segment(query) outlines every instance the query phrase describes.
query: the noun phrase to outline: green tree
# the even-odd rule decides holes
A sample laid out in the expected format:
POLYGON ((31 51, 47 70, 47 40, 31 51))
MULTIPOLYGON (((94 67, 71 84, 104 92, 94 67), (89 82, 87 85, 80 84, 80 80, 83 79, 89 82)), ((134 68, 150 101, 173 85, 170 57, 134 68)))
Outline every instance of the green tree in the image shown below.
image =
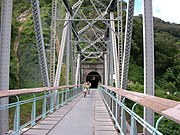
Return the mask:
POLYGON ((174 94, 175 91, 176 93, 177 89, 173 83, 172 82, 168 82, 170 83, 165 84, 165 90, 169 92, 171 93, 169 94, 174 94))

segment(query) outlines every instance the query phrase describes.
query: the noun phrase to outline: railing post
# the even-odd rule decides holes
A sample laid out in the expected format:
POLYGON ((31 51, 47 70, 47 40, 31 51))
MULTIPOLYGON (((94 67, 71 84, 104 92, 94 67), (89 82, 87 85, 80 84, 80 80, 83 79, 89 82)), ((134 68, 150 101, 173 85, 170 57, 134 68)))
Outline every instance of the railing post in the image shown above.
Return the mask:
POLYGON ((66 96, 67 94, 66 101, 67 102, 68 102, 69 96, 69 92, 68 94, 69 90, 69 87, 66 91, 66 96))
MULTIPOLYGON (((161 116, 157 121, 155 127, 157 132, 158 127, 160 122, 164 116, 161 116)), ((156 132, 154 132, 153 135, 156 135, 156 132)))
POLYGON ((47 99, 47 95, 45 91, 44 93, 44 98, 43 105, 42 116, 43 120, 46 116, 46 107, 47 99))
POLYGON ((14 122, 13 129, 15 133, 14 135, 20 135, 20 107, 19 98, 20 97, 16 96, 17 99, 16 108, 14 119, 14 122))
MULTIPOLYGON (((134 115, 135 114, 131 113, 131 129, 130 134, 133 135, 137 135, 137 128, 136 121, 134 117, 134 115)), ((132 112, 134 112, 134 109, 137 104, 138 103, 135 103, 132 108, 132 112)))
POLYGON ((56 102, 56 109, 59 109, 59 91, 57 91, 57 95, 56 102))
MULTIPOLYGON (((126 117, 123 105, 121 107, 121 128, 124 134, 126 134, 126 117)), ((126 103, 125 102, 125 98, 122 99, 122 104, 126 103)))
POLYGON ((69 92, 70 94, 69 101, 71 99, 72 95, 72 90, 71 88, 69 92))
MULTIPOLYGON (((112 97, 111 99, 112 111, 113 116, 114 114, 114 101, 112 97)), ((110 94, 112 95, 112 91, 110 94)))
POLYGON ((77 89, 73 88, 73 96, 76 96, 76 90, 77 89))
POLYGON ((61 106, 65 105, 64 104, 64 91, 62 91, 61 94, 61 106))
POLYGON ((75 89, 74 88, 72 89, 73 97, 75 96, 75 89))
POLYGON ((118 104, 117 103, 118 99, 118 95, 116 93, 116 104, 115 115, 116 121, 118 118, 118 104))
POLYGON ((67 102, 68 97, 68 93, 66 92, 70 89, 68 87, 65 92, 65 101, 67 102))
POLYGON ((31 116, 31 126, 34 126, 36 122, 36 97, 34 93, 33 94, 34 97, 33 102, 31 116))
POLYGON ((51 102, 50 109, 50 113, 53 113, 54 107, 54 96, 55 96, 57 92, 53 92, 49 95, 51 95, 51 102))

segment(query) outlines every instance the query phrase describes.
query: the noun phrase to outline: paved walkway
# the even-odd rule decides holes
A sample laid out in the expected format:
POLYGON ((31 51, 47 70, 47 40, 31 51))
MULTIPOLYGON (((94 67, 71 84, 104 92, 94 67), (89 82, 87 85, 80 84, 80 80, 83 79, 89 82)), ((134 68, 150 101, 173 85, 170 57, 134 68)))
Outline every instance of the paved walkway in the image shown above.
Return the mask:
POLYGON ((35 126, 26 132, 25 131, 24 135, 117 135, 117 133, 113 125, 112 121, 99 93, 97 90, 91 90, 91 93, 85 98, 84 99, 82 95, 78 97, 52 114, 42 121, 41 121, 35 126))

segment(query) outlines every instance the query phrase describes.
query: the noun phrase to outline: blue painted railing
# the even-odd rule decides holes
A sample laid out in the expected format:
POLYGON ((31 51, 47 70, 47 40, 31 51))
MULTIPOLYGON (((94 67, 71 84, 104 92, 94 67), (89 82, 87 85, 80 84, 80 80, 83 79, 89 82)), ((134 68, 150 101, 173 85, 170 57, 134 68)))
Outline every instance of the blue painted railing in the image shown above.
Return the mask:
POLYGON ((127 133, 127 125, 130 127, 128 132, 132 135, 137 135, 138 133, 137 127, 137 123, 151 134, 156 135, 162 135, 162 134, 159 130, 158 132, 158 127, 160 120, 164 117, 163 114, 164 115, 168 118, 178 123, 180 123, 180 116, 179 118, 180 112, 180 102, 170 100, 144 94, 115 88, 114 87, 106 86, 103 85, 98 88, 107 107, 115 123, 115 125, 119 130, 121 135, 126 135, 127 133), (162 115, 156 122, 155 127, 152 126, 148 123, 145 120, 135 113, 135 108, 137 104, 147 107, 158 113, 162 115), (133 101, 134 101, 134 103, 130 109, 125 103, 126 98, 127 99, 133 101), (126 114, 127 116, 129 113, 129 118, 126 118, 126 114), (121 97, 121 100, 117 99, 121 97), (173 113, 175 114, 170 114, 173 113), (129 123, 131 124, 127 124, 128 123, 129 123))
POLYGON ((43 90, 39 90, 27 89, 27 92, 22 90, 15 90, 13 94, 13 91, 9 91, 10 94, 9 95, 6 91, 5 94, 2 91, 2 95, 4 94, 5 96, 3 97, 6 97, 15 96, 17 101, 13 103, 7 104, 0 106, 0 111, 7 110, 5 109, 11 110, 9 109, 15 108, 14 118, 13 129, 9 131, 7 131, 7 134, 18 135, 22 132, 22 129, 27 128, 28 128, 35 125, 38 120, 46 118, 46 117, 49 113, 53 113, 56 109, 58 109, 62 106, 76 97, 81 93, 82 89, 81 87, 74 86, 68 87, 64 86, 66 87, 57 87, 61 89, 59 89, 51 87, 52 88, 46 88, 46 89, 43 93, 43 90), (22 106, 26 105, 28 104, 32 104, 31 115, 31 120, 23 124, 21 124, 21 111, 23 111, 21 107, 22 106), (23 94, 32 94, 33 96, 34 97, 29 99, 23 100, 21 101, 18 95, 19 95, 20 92, 21 96, 23 94), (37 104, 39 101, 42 105, 42 113, 38 115, 37 114, 37 104), (48 102, 50 104, 47 106, 48 102), (55 96, 56 93, 56 98, 54 98, 55 96), (40 92, 42 93, 38 93, 38 91, 40 92))

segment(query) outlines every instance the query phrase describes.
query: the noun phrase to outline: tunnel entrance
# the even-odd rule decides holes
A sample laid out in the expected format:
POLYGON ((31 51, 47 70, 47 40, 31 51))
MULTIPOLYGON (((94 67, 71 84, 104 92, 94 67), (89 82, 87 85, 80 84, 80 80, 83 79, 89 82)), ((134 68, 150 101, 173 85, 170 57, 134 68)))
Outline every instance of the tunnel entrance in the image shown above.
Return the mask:
POLYGON ((91 72, 87 75, 86 80, 86 82, 90 82, 91 84, 91 88, 97 88, 98 87, 98 83, 101 82, 101 75, 100 77, 99 73, 95 72, 91 72))

